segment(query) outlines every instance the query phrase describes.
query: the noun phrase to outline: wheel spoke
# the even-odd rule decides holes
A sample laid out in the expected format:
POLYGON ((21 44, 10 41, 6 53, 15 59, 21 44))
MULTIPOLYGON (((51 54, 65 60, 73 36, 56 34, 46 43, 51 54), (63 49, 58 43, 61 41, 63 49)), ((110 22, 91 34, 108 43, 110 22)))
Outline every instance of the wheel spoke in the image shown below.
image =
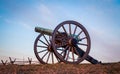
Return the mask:
POLYGON ((47 44, 41 40, 39 38, 39 41, 48 46, 48 44, 47 44))
POLYGON ((48 44, 49 45, 50 44, 44 34, 43 35, 44 38, 48 44))
POLYGON ((57 34, 61 34, 58 30, 57 33, 57 34))
POLYGON ((48 53, 48 51, 47 51, 41 59, 43 59, 48 53))
POLYGON ((36 47, 46 48, 48 47, 44 46, 36 45, 38 46, 36 47))
POLYGON ((54 61, 53 52, 51 53, 52 57, 52 62, 54 65, 54 61))
POLYGON ((58 48, 56 49, 62 51, 62 49, 58 49, 58 48))
POLYGON ((56 55, 55 56, 58 62, 60 62, 60 61, 56 55))
POLYGON ((76 27, 75 27, 73 35, 75 35, 77 27, 77 24, 76 27))
POLYGON ((68 52, 66 59, 66 62, 68 60, 69 54, 71 47, 69 47, 68 52))
POLYGON ((77 44, 79 45, 88 46, 88 44, 80 43, 77 44))
POLYGON ((67 50, 65 50, 63 57, 64 58, 65 58, 67 50))
POLYGON ((48 57, 46 63, 48 63, 50 55, 50 53, 49 51, 48 57))
POLYGON ((63 51, 66 51, 68 47, 67 45, 64 50, 59 54, 63 55, 61 54, 65 52, 63 51))
POLYGON ((65 50, 64 49, 60 50, 63 52, 59 53, 62 55, 63 54, 65 50))
POLYGON ((84 31, 82 31, 78 33, 77 38, 82 32, 84 31))
POLYGON ((65 50, 63 50, 60 54, 62 55, 63 54, 65 50))
POLYGON ((71 24, 69 24, 69 32, 71 36, 71 24))
POLYGON ((82 38, 81 38, 77 41, 82 41, 82 40, 87 38, 88 37, 84 37, 82 38))
POLYGON ((64 27, 63 25, 62 27, 63 29, 66 34, 68 35, 68 34, 65 28, 64 27))
POLYGON ((38 52, 39 53, 46 51, 48 50, 46 49, 38 52))
POLYGON ((63 58, 65 58, 67 50, 67 48, 70 46, 66 46, 66 49, 65 47, 63 58))
POLYGON ((72 46, 72 51, 73 63, 75 59, 74 56, 74 48, 72 46))

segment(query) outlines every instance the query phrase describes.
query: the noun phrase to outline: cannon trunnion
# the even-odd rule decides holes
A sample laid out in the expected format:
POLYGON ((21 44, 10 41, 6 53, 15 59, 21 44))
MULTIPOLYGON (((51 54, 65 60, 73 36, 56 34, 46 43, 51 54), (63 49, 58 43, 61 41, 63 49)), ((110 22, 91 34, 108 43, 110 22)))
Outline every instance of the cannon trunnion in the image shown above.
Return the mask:
POLYGON ((71 21, 71 20, 69 21, 65 21, 61 23, 53 30, 43 28, 39 27, 35 27, 35 31, 40 33, 36 39, 34 45, 34 52, 36 56, 40 63, 45 64, 50 64, 63 62, 66 63, 74 64, 78 64, 84 60, 84 59, 88 61, 93 64, 98 64, 99 62, 99 61, 95 59, 89 55, 88 55, 90 50, 91 44, 90 36, 89 35, 87 31, 84 26, 79 23, 75 21, 71 21))

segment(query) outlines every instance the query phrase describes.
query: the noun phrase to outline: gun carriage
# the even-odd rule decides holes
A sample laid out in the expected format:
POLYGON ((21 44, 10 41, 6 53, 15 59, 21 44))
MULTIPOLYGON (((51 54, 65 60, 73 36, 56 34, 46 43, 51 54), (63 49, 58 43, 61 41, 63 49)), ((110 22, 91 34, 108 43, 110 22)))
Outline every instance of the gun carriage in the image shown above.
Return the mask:
POLYGON ((84 26, 79 23, 75 21, 69 20, 71 21, 65 21, 61 23, 53 30, 43 28, 39 27, 35 27, 35 31, 39 33, 40 33, 36 39, 34 45, 34 52, 36 56, 40 63, 45 64, 52 64, 62 62, 72 64, 78 64, 84 60, 84 59, 88 61, 93 64, 98 64, 99 62, 99 61, 95 59, 89 55, 88 55, 90 51, 91 46, 91 42, 90 37, 88 33, 88 32, 84 26))

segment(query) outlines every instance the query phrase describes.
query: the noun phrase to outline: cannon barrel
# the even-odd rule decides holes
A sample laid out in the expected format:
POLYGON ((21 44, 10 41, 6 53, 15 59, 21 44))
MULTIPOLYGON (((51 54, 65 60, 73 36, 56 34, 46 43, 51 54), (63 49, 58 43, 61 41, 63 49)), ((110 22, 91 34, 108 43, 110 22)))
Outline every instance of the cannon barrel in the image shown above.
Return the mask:
POLYGON ((52 36, 53 30, 40 27, 35 27, 35 32, 42 33, 43 34, 52 36))

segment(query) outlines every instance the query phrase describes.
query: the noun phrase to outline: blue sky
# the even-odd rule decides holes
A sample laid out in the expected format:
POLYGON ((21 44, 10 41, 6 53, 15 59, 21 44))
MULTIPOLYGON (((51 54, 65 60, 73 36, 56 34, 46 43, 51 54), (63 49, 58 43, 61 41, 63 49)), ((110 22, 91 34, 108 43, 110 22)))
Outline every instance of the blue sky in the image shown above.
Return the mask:
POLYGON ((6 56, 7 57, 11 56, 12 57, 20 58, 27 57, 31 57, 36 59, 33 50, 34 41, 38 34, 39 33, 34 32, 35 25, 36 26, 38 26, 46 28, 53 29, 60 23, 63 21, 68 20, 74 20, 79 22, 85 26, 89 33, 91 38, 91 44, 92 42, 91 50, 89 54, 95 58, 104 62, 116 62, 120 61, 120 34, 120 1, 118 0, 0 0, 0 56, 2 57, 6 56))

